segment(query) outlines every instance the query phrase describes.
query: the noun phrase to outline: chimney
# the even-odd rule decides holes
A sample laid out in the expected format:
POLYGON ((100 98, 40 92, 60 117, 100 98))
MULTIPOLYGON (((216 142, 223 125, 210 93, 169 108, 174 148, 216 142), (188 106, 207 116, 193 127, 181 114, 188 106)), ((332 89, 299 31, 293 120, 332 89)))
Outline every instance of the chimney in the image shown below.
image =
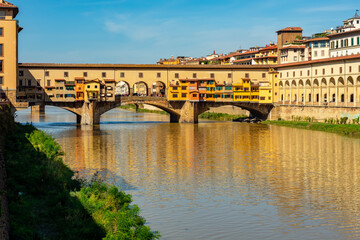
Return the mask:
POLYGON ((215 49, 213 52, 214 56, 215 54, 215 49))

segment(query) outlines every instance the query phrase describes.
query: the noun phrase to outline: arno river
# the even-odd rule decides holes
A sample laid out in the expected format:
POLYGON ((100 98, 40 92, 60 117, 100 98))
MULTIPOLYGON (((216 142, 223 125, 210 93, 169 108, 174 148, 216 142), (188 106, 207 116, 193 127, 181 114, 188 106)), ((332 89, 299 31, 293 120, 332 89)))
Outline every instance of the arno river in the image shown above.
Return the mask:
POLYGON ((84 177, 88 177, 97 172, 109 182, 114 183, 133 196, 134 203, 140 206, 142 215, 152 229, 160 231, 165 239, 341 239, 360 239, 360 140, 327 133, 255 124, 204 121, 196 125, 188 124, 169 124, 169 116, 153 114, 135 113, 115 109, 101 117, 102 124, 98 127, 76 127, 75 122, 75 115, 59 109, 49 107, 45 116, 31 117, 29 110, 18 111, 17 122, 32 122, 40 129, 52 135, 59 143, 66 154, 64 160, 68 166, 84 177))

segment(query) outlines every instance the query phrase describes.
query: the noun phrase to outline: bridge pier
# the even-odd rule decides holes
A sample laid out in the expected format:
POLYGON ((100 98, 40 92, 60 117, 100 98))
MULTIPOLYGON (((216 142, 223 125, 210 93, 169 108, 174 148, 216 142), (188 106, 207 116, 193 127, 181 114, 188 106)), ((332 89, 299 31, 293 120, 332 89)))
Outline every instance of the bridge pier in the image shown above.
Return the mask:
POLYGON ((45 104, 39 104, 31 106, 31 112, 32 116, 33 114, 37 115, 40 114, 44 114, 45 112, 45 104))
POLYGON ((180 111, 180 116, 178 122, 181 123, 198 123, 198 116, 201 112, 200 111, 203 104, 199 102, 194 102, 186 101, 182 107, 180 111))
POLYGON ((81 111, 81 115, 77 116, 77 122, 80 122, 82 126, 83 125, 95 125, 100 124, 100 112, 98 106, 99 103, 95 101, 90 101, 92 102, 84 102, 81 111))

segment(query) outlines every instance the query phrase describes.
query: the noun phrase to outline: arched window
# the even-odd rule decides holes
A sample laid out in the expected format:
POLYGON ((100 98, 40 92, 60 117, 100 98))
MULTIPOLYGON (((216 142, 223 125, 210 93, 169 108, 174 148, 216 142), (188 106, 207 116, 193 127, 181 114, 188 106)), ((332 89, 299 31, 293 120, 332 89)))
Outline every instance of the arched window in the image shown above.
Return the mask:
POLYGON ((341 102, 345 102, 345 99, 344 94, 341 94, 341 102))
POLYGON ((336 96, 335 92, 332 96, 332 102, 335 102, 336 100, 336 96))
POLYGON ((309 102, 311 102, 311 92, 309 95, 309 102))
POLYGON ((316 102, 319 102, 319 94, 316 94, 316 102))
POLYGON ((351 94, 350 97, 350 102, 353 103, 354 101, 354 94, 351 94))
POLYGON ((324 97, 324 102, 327 102, 327 94, 325 92, 324 97))

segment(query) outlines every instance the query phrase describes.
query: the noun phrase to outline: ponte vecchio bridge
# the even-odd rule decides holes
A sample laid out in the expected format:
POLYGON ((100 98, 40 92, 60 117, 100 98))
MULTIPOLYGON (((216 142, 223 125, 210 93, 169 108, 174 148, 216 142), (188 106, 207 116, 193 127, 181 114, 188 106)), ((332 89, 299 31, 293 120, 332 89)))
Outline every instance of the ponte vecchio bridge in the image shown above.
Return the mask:
MULTIPOLYGON (((217 107, 231 105, 247 110, 254 116, 266 119, 272 108, 272 100, 265 103, 259 103, 259 94, 257 90, 257 97, 252 99, 250 94, 248 99, 235 101, 234 86, 242 83, 243 79, 247 79, 254 83, 263 82, 269 82, 269 66, 230 66, 214 65, 210 66, 194 65, 175 65, 171 66, 159 65, 124 65, 102 64, 41 64, 23 63, 18 66, 17 90, 6 92, 14 111, 31 106, 34 111, 43 111, 46 105, 59 107, 76 114, 78 124, 100 124, 100 115, 123 104, 148 104, 159 108, 169 113, 171 122, 192 123, 198 123, 198 115, 206 111, 211 107, 217 107), (204 82, 213 84, 205 88, 201 99, 188 98, 195 95, 193 89, 187 85, 195 82, 204 82), (224 91, 227 85, 228 90, 224 91)), ((252 89, 245 89, 249 94, 252 89)), ((200 87, 197 92, 201 96, 200 87)))

